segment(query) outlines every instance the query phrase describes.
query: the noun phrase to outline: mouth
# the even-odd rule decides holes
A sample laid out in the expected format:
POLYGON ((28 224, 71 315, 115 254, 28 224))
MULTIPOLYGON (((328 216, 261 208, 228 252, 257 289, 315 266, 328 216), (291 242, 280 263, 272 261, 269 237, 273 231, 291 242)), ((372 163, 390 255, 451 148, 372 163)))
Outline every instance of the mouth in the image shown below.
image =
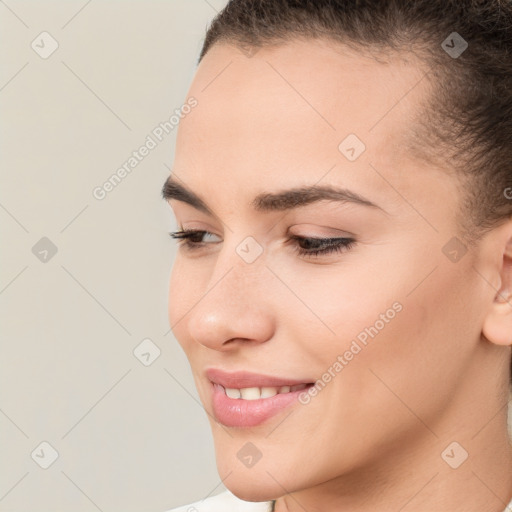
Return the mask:
POLYGON ((314 385, 314 382, 300 381, 293 379, 286 379, 243 372, 229 373, 216 369, 207 369, 206 374, 211 386, 213 412, 216 420, 225 426, 232 427, 253 427, 262 424, 298 402, 299 395, 305 390, 314 385))
POLYGON ((224 388, 223 386, 219 385, 224 391, 227 396, 232 399, 254 400, 270 398, 278 394, 283 394, 292 393, 296 391, 300 391, 307 388, 309 384, 298 384, 300 385, 289 386, 289 385, 278 387, 262 387, 232 388, 224 388))

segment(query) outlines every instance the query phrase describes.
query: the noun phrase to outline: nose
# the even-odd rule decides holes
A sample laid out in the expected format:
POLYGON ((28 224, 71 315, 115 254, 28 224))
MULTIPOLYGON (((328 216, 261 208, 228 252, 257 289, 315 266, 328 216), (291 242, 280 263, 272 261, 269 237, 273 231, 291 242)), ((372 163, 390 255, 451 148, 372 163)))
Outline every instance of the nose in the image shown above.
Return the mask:
POLYGON ((249 264, 234 258, 230 260, 231 266, 225 266, 221 273, 218 268, 213 274, 202 296, 187 316, 186 322, 189 336, 196 342, 208 348, 220 351, 234 350, 248 343, 256 344, 265 342, 272 338, 275 325, 275 306, 272 301, 269 291, 271 274, 262 262, 249 264))

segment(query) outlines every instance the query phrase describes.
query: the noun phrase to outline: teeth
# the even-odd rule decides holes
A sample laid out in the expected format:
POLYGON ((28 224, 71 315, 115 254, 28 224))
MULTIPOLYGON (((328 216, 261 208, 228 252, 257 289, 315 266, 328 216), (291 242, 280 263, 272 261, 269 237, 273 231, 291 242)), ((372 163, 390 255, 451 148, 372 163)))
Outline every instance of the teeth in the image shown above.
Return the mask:
POLYGON ((232 389, 226 388, 225 390, 226 394, 229 398, 236 399, 240 398, 241 397, 240 390, 238 389, 232 389))
POLYGON ((225 392, 228 397, 232 399, 257 400, 257 399, 270 398, 278 394, 293 392, 306 388, 306 383, 293 386, 269 387, 264 387, 260 388, 256 387, 238 389, 230 388, 225 388, 225 392))
POLYGON ((274 396, 279 393, 278 392, 277 388, 271 387, 265 387, 261 388, 261 398, 269 398, 274 396))
POLYGON ((260 398, 261 394, 260 389, 256 387, 252 387, 254 388, 244 388, 240 390, 241 398, 245 400, 255 400, 260 398))

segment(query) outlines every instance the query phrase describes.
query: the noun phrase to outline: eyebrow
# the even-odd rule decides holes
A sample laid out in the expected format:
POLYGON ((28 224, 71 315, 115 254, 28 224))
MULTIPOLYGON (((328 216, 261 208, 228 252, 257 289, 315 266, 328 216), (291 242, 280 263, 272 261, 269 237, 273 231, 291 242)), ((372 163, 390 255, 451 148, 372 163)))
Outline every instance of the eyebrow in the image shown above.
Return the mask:
MULTIPOLYGON (((352 203, 367 207, 379 209, 386 213, 381 207, 360 195, 347 189, 338 188, 328 185, 312 185, 293 188, 278 192, 258 194, 251 202, 251 206, 257 211, 263 212, 284 211, 300 208, 312 203, 326 200, 344 203, 352 203)), ((170 176, 165 182, 162 188, 162 198, 168 201, 173 199, 184 202, 202 212, 214 217, 216 216, 202 199, 190 189, 179 183, 170 176)))

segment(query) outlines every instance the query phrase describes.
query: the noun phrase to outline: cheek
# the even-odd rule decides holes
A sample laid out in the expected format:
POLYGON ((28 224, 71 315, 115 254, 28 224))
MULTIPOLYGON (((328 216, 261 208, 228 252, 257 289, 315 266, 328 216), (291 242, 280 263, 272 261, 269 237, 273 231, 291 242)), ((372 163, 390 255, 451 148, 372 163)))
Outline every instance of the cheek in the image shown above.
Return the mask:
POLYGON ((296 326, 298 331, 292 339, 302 344, 300 348, 327 368, 341 354, 350 349, 353 341, 358 340, 362 347, 376 336, 381 338, 392 323, 396 322, 402 314, 399 299, 404 294, 397 292, 397 281, 386 283, 386 276, 379 281, 375 276, 361 270, 354 265, 342 267, 311 269, 309 273, 302 271, 286 277, 291 288, 304 305, 290 296, 288 309, 293 311, 295 321, 288 324, 296 326))
MULTIPOLYGON (((317 316, 335 332, 331 334, 318 320, 315 325, 298 321, 295 339, 300 340, 302 353, 306 354, 317 379, 330 381, 314 400, 319 408, 332 400, 353 405, 348 409, 358 413, 346 425, 361 425, 360 420, 373 421, 376 415, 391 421, 391 414, 405 409, 404 403, 427 417, 433 417, 446 403, 464 372, 479 337, 478 319, 481 315, 477 301, 460 298, 475 295, 461 273, 454 273, 450 265, 444 264, 419 286, 417 272, 407 272, 405 266, 399 266, 394 272, 381 273, 381 281, 369 279, 363 275, 347 272, 343 280, 324 278, 310 281, 309 287, 302 283, 317 316)), ((325 407, 333 415, 348 414, 338 409, 325 407)))
POLYGON ((181 346, 185 349, 187 337, 185 331, 186 324, 185 317, 187 313, 193 306, 193 299, 192 288, 195 282, 189 278, 186 267, 183 265, 179 254, 174 262, 169 281, 168 302, 168 313, 169 323, 175 337, 181 346))
POLYGON ((180 285, 182 280, 182 275, 177 266, 177 262, 175 262, 172 269, 169 281, 168 298, 168 311, 169 323, 171 327, 176 323, 179 317, 179 310, 181 302, 181 295, 179 291, 183 289, 180 285))
MULTIPOLYGON (((408 428, 413 426, 407 418, 407 408, 413 411, 427 424, 432 424, 453 397, 453 392, 462 378, 479 337, 476 324, 470 325, 467 318, 478 318, 476 303, 472 306, 461 302, 460 297, 462 284, 455 275, 444 274, 439 268, 439 274, 407 296, 401 295, 400 302, 403 309, 373 337, 369 337, 359 353, 345 369, 339 392, 344 385, 357 403, 366 405, 359 411, 367 415, 367 420, 378 418, 385 423, 393 424, 393 417, 402 419, 402 424, 408 428)), ((379 311, 374 309, 374 319, 367 317, 367 322, 373 322, 376 328, 375 315, 379 311)))

